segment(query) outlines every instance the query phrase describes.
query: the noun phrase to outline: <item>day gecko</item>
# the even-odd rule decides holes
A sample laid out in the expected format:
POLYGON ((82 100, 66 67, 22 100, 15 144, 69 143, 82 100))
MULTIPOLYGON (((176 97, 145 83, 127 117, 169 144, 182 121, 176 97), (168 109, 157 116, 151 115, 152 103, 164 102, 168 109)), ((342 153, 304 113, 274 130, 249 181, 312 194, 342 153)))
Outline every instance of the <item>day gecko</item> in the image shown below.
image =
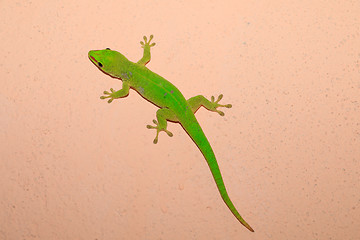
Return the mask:
POLYGON ((125 56, 118 52, 109 49, 89 51, 88 56, 91 61, 102 71, 112 77, 122 80, 122 89, 115 91, 111 88, 109 92, 104 90, 104 96, 99 97, 102 99, 107 99, 110 104, 114 99, 126 97, 129 93, 130 88, 134 89, 144 98, 160 108, 156 113, 157 121, 153 120, 155 126, 147 125, 147 129, 156 129, 156 136, 152 143, 157 143, 159 132, 164 131, 169 137, 174 136, 171 132, 167 130, 167 121, 180 123, 184 129, 192 139, 205 157, 222 198, 228 207, 235 216, 246 228, 252 232, 254 231, 238 212, 230 199, 226 190, 217 161, 211 146, 207 139, 194 114, 202 106, 211 111, 216 112, 224 117, 224 112, 217 110, 218 107, 232 108, 231 104, 222 105, 218 103, 223 98, 222 94, 218 96, 217 100, 212 96, 210 101, 201 95, 196 96, 186 100, 180 91, 171 83, 162 77, 148 69, 145 65, 150 61, 150 49, 156 43, 150 43, 153 38, 152 34, 148 40, 144 35, 144 41, 140 42, 144 50, 142 58, 136 63, 129 61, 125 56))

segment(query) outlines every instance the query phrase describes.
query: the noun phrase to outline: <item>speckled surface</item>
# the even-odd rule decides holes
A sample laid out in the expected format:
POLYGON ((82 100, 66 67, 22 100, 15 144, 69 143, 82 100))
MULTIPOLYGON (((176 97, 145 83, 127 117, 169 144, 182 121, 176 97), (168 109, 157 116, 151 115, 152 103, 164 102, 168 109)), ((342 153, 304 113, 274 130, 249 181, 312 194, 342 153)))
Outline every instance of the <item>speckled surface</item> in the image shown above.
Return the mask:
POLYGON ((42 239, 46 240, 171 239, 271 239, 280 240, 327 239, 356 240, 360 238, 360 1, 165 1, 7 1, 0 2, 1 55, 0 68, 0 240, 42 239), (108 104, 98 98, 103 90, 119 89, 122 84, 98 71, 86 57, 89 50, 109 47, 118 50, 134 61, 141 58, 142 50, 139 43, 143 35, 154 34, 155 47, 148 67, 174 83, 187 98, 199 94, 207 96, 224 94, 223 102, 233 104, 233 108, 225 110, 225 118, 202 109, 196 114, 215 151, 229 194, 239 211, 255 230, 252 234, 241 226, 222 202, 205 161, 195 145, 178 125, 170 124, 169 128, 174 134, 173 138, 161 134, 157 145, 153 145, 154 132, 145 128, 155 116, 156 108, 132 91, 129 97, 108 104))

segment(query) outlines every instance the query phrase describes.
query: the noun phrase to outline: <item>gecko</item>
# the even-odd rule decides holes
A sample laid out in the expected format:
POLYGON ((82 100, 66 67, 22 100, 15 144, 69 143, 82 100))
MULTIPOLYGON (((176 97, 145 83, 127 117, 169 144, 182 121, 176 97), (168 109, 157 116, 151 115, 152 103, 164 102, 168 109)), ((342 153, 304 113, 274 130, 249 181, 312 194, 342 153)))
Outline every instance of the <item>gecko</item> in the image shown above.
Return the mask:
POLYGON ((211 146, 200 125, 195 116, 195 112, 202 106, 210 111, 216 112, 223 117, 225 113, 217 109, 220 107, 231 108, 232 104, 218 104, 223 97, 221 93, 216 100, 213 95, 209 101, 202 95, 198 95, 187 100, 179 90, 171 83, 159 75, 147 68, 146 65, 151 59, 150 48, 156 45, 151 42, 153 35, 151 35, 148 40, 145 35, 140 43, 143 50, 143 57, 136 63, 129 60, 122 54, 109 48, 101 50, 92 50, 88 52, 88 57, 92 63, 96 65, 101 71, 110 76, 122 81, 122 88, 116 92, 112 87, 109 91, 104 91, 100 99, 108 99, 109 104, 115 99, 127 97, 130 89, 134 90, 147 100, 160 108, 156 113, 156 120, 152 120, 155 125, 147 125, 147 129, 156 129, 156 135, 153 141, 155 145, 158 141, 159 132, 164 132, 171 137, 174 135, 167 129, 167 121, 179 123, 195 143, 203 155, 207 162, 219 192, 224 202, 239 222, 252 232, 254 232, 253 228, 243 219, 230 199, 226 189, 224 183, 215 155, 211 146))

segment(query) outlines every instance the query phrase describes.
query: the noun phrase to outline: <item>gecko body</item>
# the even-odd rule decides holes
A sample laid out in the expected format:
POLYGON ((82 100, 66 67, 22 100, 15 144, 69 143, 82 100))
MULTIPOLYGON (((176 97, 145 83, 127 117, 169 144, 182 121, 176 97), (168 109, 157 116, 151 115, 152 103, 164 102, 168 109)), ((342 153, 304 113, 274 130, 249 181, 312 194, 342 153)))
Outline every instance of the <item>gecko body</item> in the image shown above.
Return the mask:
POLYGON ((153 120, 155 126, 151 125, 146 126, 150 129, 156 129, 156 136, 153 142, 157 144, 160 131, 166 132, 168 136, 172 137, 173 135, 167 128, 167 121, 180 123, 184 129, 193 140, 204 156, 208 164, 220 194, 225 203, 238 220, 248 229, 253 232, 254 231, 250 226, 240 215, 230 199, 226 190, 218 164, 212 148, 194 114, 202 106, 223 116, 223 112, 216 108, 221 107, 231 108, 231 104, 222 105, 218 102, 223 98, 220 94, 216 101, 213 96, 210 101, 201 95, 196 96, 186 100, 182 93, 171 83, 159 75, 151 71, 145 66, 150 60, 150 49, 156 43, 150 43, 153 37, 151 34, 149 41, 144 35, 144 41, 140 42, 144 50, 143 57, 136 63, 129 61, 125 56, 118 52, 109 49, 89 51, 88 56, 91 61, 103 72, 115 78, 121 79, 123 84, 122 89, 115 91, 111 88, 109 92, 104 90, 104 96, 99 97, 102 99, 107 99, 110 104, 114 99, 126 97, 129 93, 130 88, 135 90, 143 97, 160 108, 156 114, 157 121, 153 120))

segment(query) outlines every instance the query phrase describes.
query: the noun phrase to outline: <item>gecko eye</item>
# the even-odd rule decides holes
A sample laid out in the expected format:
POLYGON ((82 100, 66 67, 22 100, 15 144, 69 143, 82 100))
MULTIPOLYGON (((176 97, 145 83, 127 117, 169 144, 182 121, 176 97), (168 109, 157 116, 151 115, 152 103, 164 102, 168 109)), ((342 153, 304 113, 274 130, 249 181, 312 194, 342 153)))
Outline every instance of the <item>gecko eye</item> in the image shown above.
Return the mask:
POLYGON ((112 50, 110 48, 106 48, 106 50, 112 50))
POLYGON ((101 67, 103 67, 103 64, 99 62, 98 61, 98 66, 101 67))

